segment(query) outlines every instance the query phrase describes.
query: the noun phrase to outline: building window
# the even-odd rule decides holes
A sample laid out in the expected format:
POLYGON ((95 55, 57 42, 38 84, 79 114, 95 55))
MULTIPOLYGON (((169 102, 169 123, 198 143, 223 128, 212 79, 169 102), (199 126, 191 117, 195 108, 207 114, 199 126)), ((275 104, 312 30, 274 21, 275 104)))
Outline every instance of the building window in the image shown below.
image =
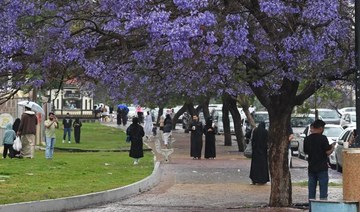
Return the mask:
POLYGON ((63 99, 62 103, 64 104, 62 106, 63 110, 78 110, 82 108, 82 102, 81 95, 78 89, 64 89, 63 99))

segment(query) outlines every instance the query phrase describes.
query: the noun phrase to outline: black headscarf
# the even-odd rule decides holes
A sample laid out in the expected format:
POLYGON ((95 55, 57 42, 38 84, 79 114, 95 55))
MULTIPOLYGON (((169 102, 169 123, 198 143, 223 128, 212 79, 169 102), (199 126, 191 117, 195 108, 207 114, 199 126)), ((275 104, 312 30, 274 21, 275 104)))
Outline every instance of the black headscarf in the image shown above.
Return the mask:
POLYGON ((260 143, 261 145, 259 146, 265 146, 267 149, 268 136, 268 132, 265 127, 265 122, 260 122, 258 126, 258 127, 255 128, 253 134, 253 149, 255 144, 257 147, 260 143))
POLYGON ((16 132, 17 132, 20 124, 20 118, 18 118, 14 121, 12 129, 16 132))
POLYGON ((139 118, 138 117, 134 117, 132 120, 132 124, 135 125, 140 123, 139 120, 139 118))
POLYGON ((128 130, 129 130, 128 134, 133 137, 138 137, 138 135, 141 129, 141 125, 139 125, 140 121, 139 123, 139 119, 138 117, 134 117, 132 120, 132 124, 129 126, 128 130))
POLYGON ((265 129, 265 125, 266 127, 265 122, 260 122, 258 126, 258 128, 260 128, 265 129))

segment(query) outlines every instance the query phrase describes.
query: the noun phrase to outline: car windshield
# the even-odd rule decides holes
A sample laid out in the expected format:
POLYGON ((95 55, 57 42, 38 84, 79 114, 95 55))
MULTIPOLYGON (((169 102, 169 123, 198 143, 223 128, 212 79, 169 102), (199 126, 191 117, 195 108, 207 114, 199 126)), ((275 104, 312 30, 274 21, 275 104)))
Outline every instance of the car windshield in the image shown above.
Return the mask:
POLYGON ((323 135, 324 135, 328 137, 338 137, 341 133, 344 130, 340 127, 326 127, 326 125, 323 133, 323 135))
POLYGON ((334 119, 338 118, 338 116, 337 112, 333 110, 328 110, 330 111, 318 111, 319 115, 324 119, 334 118, 334 119))
POLYGON ((255 123, 265 122, 265 121, 269 120, 269 115, 267 114, 258 114, 260 113, 256 114, 256 113, 253 115, 255 123))
POLYGON ((356 112, 356 108, 348 108, 344 110, 346 111, 344 112, 356 112))
POLYGON ((291 120, 291 126, 294 127, 305 127, 310 124, 314 122, 315 120, 314 118, 308 117, 292 117, 291 120))

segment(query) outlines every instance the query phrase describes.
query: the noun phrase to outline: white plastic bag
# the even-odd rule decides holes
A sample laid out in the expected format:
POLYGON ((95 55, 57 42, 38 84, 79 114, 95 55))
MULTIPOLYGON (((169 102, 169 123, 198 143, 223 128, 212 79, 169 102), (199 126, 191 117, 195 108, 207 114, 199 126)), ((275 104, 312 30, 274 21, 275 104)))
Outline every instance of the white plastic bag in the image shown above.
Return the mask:
POLYGON ((22 144, 19 136, 16 136, 16 139, 14 140, 13 149, 16 151, 20 151, 22 148, 22 144))
POLYGON ((248 158, 251 158, 252 156, 252 142, 250 139, 250 141, 247 145, 245 150, 244 151, 244 156, 248 158))
POLYGON ((250 141, 249 142, 246 147, 244 151, 244 156, 248 158, 252 158, 252 143, 254 128, 251 133, 250 141))

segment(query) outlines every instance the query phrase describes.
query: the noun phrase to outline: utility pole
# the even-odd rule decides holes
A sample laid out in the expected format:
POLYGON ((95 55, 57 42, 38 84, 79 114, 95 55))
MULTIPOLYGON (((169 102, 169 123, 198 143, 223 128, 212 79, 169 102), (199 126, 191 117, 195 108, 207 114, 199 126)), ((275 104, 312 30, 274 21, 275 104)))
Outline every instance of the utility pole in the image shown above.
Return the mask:
MULTIPOLYGON (((360 2, 356 0, 355 3, 355 61, 356 65, 355 82, 355 88, 356 108, 356 116, 357 120, 360 120, 360 37, 359 39, 360 33, 360 2)), ((360 136, 357 136, 356 138, 354 147, 358 148, 359 146, 360 148, 360 136)), ((357 135, 359 135, 360 127, 360 121, 356 122, 357 135)))

